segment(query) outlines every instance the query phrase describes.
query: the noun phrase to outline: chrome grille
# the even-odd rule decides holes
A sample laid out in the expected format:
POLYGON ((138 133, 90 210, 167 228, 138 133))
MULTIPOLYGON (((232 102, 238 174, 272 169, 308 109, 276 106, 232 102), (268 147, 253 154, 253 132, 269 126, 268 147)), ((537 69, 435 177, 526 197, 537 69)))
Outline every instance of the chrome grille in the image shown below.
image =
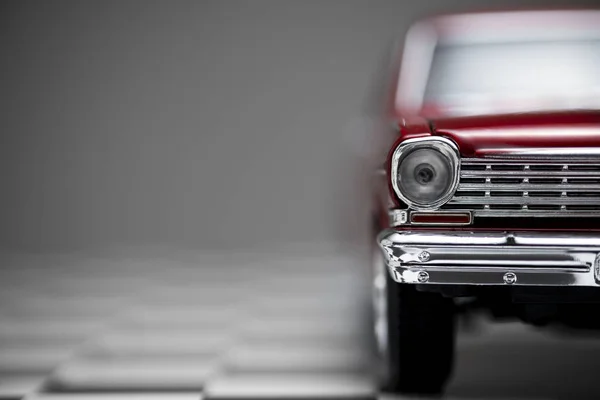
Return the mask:
POLYGON ((504 217, 525 216, 552 216, 581 217, 600 216, 600 160, 580 162, 576 161, 539 159, 534 160, 470 159, 462 159, 459 185, 454 197, 442 208, 448 210, 472 210, 476 216, 504 217))

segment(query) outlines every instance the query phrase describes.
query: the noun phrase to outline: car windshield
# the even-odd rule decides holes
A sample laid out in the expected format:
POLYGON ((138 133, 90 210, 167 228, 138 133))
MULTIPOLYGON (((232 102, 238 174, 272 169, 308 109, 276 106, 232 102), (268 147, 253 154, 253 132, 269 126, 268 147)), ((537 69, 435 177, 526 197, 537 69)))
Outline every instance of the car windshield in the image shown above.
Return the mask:
POLYGON ((600 109, 600 39, 579 40, 490 43, 441 43, 436 47, 424 96, 424 108, 446 115, 471 115, 565 109, 600 109))

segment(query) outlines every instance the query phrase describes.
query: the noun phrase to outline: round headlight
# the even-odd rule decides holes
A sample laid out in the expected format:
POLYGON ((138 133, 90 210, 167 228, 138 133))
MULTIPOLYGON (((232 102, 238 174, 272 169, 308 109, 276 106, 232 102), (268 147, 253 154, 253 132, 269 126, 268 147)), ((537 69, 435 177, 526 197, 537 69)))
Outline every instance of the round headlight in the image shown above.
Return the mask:
POLYGON ((458 174, 459 164, 458 151, 454 143, 444 138, 435 137, 433 138, 422 138, 408 140, 400 144, 393 154, 392 163, 392 181, 394 189, 399 198, 412 208, 420 210, 429 210, 437 208, 449 201, 453 195, 458 184, 458 174))

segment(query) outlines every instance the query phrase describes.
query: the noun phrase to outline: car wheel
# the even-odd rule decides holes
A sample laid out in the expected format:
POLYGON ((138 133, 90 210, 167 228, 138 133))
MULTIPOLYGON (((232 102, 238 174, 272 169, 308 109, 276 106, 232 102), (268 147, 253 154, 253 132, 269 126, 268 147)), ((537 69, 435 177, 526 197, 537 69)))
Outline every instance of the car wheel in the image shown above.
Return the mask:
POLYGON ((441 394, 451 374, 453 364, 455 340, 454 305, 452 300, 436 293, 418 292, 415 286, 396 283, 389 274, 381 252, 377 249, 374 253, 373 296, 374 326, 379 360, 378 373, 381 389, 386 392, 404 394, 441 394))

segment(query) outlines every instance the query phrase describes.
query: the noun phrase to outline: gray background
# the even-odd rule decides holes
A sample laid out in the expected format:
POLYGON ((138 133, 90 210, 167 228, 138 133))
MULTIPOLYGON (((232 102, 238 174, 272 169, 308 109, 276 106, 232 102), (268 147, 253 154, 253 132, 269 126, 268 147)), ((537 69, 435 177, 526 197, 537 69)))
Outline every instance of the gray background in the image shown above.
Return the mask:
POLYGON ((369 108, 371 90, 391 40, 405 33, 409 22, 434 12, 461 11, 511 5, 542 7, 562 3, 543 1, 402 1, 197 1, 129 2, 104 1, 2 2, 0 6, 0 180, 0 245, 7 248, 34 251, 66 251, 116 245, 170 245, 195 248, 272 248, 288 243, 361 244, 367 217, 357 152, 369 142, 356 133, 355 121, 369 108))

